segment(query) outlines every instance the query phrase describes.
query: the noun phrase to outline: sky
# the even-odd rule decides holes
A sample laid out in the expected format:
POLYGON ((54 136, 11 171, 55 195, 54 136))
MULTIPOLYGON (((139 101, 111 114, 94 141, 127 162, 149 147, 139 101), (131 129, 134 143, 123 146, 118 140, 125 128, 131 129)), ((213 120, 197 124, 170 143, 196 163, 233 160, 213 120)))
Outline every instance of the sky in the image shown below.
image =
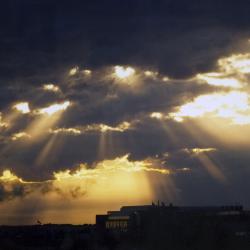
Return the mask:
POLYGON ((250 20, 249 12, 250 2, 241 0, 205 0, 109 0, 103 1, 9 0, 1 3, 0 14, 0 208, 0 224, 34 224, 38 219, 43 223, 71 223, 75 224, 94 223, 95 214, 117 209, 124 205, 149 204, 157 200, 178 205, 222 205, 241 204, 249 208, 250 146, 250 20))

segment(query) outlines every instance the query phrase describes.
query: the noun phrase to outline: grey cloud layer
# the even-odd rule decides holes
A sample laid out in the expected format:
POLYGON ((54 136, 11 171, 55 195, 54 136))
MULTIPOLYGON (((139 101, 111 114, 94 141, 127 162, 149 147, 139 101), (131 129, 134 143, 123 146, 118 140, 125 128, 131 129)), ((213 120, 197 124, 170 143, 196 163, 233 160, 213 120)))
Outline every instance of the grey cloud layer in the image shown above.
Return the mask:
POLYGON ((36 1, 26 0, 21 3, 10 1, 3 4, 1 16, 2 20, 1 53, 2 61, 0 65, 1 77, 6 80, 15 78, 19 80, 24 79, 34 84, 38 81, 48 79, 53 81, 58 78, 58 74, 61 70, 76 64, 86 65, 92 67, 97 67, 116 64, 132 64, 142 66, 158 68, 162 72, 172 76, 179 77, 189 76, 202 71, 206 71, 214 67, 217 58, 230 52, 241 44, 249 31, 249 17, 246 11, 249 7, 249 3, 243 0, 239 2, 231 1, 217 1, 201 2, 196 0, 186 1, 169 0, 156 2, 151 0, 143 1, 137 0, 117 1, 113 0, 105 1, 105 5, 99 1, 74 1, 70 4, 66 1, 60 1, 60 5, 53 1, 36 1))

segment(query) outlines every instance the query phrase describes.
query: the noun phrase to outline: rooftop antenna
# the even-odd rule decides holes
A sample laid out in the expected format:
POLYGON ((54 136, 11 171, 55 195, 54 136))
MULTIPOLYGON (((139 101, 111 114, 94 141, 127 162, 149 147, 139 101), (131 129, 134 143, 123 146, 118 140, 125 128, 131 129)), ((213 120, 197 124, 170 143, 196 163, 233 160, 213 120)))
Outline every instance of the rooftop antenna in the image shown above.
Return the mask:
POLYGON ((42 225, 42 222, 39 220, 37 220, 37 224, 40 225, 42 225))

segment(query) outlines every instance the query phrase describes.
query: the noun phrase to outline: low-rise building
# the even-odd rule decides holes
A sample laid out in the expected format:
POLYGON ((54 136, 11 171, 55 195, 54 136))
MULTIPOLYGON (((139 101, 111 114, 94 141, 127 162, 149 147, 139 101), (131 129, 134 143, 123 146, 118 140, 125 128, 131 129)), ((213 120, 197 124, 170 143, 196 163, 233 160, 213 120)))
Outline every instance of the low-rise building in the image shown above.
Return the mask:
POLYGON ((239 216, 244 213, 243 208, 241 205, 233 206, 174 206, 171 204, 167 206, 163 203, 158 203, 157 205, 153 203, 151 205, 133 206, 124 206, 118 211, 108 211, 106 215, 96 215, 96 225, 98 229, 102 230, 106 230, 119 232, 138 231, 143 230, 148 227, 156 227, 161 224, 167 224, 172 225, 180 223, 184 221, 191 221, 198 218, 204 218, 211 217, 215 218, 233 216, 239 216))

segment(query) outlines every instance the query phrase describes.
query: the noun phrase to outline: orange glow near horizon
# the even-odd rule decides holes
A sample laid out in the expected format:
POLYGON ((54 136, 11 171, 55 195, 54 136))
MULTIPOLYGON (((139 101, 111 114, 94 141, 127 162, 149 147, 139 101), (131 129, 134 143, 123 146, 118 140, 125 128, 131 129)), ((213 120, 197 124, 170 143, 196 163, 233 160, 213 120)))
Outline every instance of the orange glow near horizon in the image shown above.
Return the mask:
MULTIPOLYGON (((50 180, 50 191, 39 196, 36 190, 23 199, 30 200, 35 199, 39 202, 43 203, 46 209, 37 212, 36 216, 43 222, 62 223, 72 223, 79 224, 81 218, 83 223, 94 223, 95 213, 103 213, 110 209, 119 209, 121 205, 150 204, 154 198, 154 191, 149 181, 149 176, 166 176, 170 173, 168 169, 157 167, 153 161, 147 159, 143 161, 130 161, 127 154, 124 156, 115 158, 111 160, 106 160, 99 162, 93 166, 89 166, 85 164, 81 164, 77 170, 73 171, 67 170, 54 173, 54 179, 50 180), (53 204, 57 204, 67 216, 61 217, 54 216, 53 208, 53 204)), ((8 183, 11 182, 18 182, 24 185, 37 185, 41 188, 43 184, 49 181, 39 183, 27 182, 18 177, 7 169, 0 178, 0 181, 8 183)), ((12 203, 17 203, 19 199, 15 199, 12 203)), ((56 212, 58 210, 54 208, 56 212)))

